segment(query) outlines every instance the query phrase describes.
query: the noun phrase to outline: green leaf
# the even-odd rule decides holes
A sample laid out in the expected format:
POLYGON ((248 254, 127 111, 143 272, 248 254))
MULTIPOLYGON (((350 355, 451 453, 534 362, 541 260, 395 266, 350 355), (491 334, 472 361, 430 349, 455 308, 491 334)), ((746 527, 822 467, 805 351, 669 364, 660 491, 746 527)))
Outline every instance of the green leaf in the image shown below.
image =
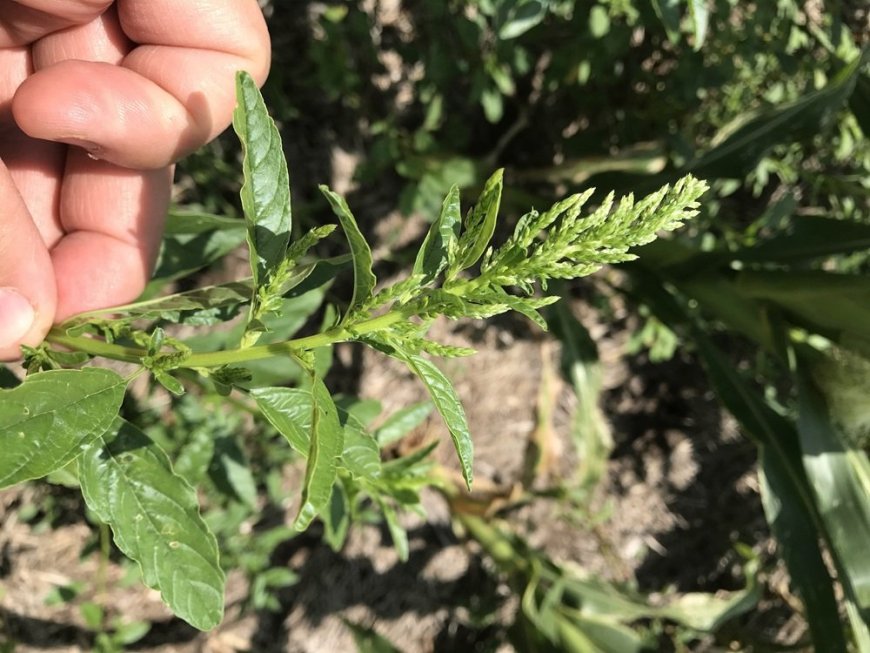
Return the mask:
POLYGON ((320 190, 329 202, 333 211, 338 218, 349 244, 353 258, 354 278, 354 287, 352 299, 341 323, 343 323, 358 309, 371 298, 376 282, 376 278, 372 270, 373 263, 371 249, 359 229, 358 225, 345 200, 325 186, 320 186, 320 190))
POLYGON ((341 458, 343 466, 355 477, 373 479, 380 476, 381 468, 380 452, 378 444, 362 423, 353 415, 340 411, 340 418, 344 425, 344 444, 341 458))
POLYGON ((599 404, 603 386, 603 372, 596 345, 588 331, 572 313, 567 302, 560 302, 551 309, 548 317, 550 326, 561 344, 561 373, 571 383, 577 398, 577 406, 571 421, 571 435, 578 454, 578 480, 581 487, 592 490, 606 474, 608 460, 613 447, 613 440, 607 421, 602 414, 599 404))
POLYGON ((251 269, 256 286, 264 282, 269 273, 279 265, 283 259, 290 239, 292 216, 291 211, 289 174, 280 135, 270 116, 255 82, 248 73, 239 72, 236 79, 236 90, 238 105, 233 116, 233 126, 241 141, 244 153, 243 169, 245 181, 240 194, 247 227, 247 234, 251 255, 251 269))
POLYGON ((213 456, 209 470, 209 474, 216 487, 225 494, 240 501, 251 508, 255 508, 257 501, 257 489, 255 480, 243 452, 234 438, 230 436, 217 438, 214 443, 213 456))
POLYGON ((695 38, 693 48, 695 51, 699 51, 703 46, 707 33, 709 18, 709 10, 707 4, 708 0, 688 0, 690 14, 692 21, 692 26, 695 38))
POLYGON ((713 386, 719 398, 759 446, 763 506, 794 584, 805 603, 812 638, 818 650, 845 652, 846 647, 831 578, 824 563, 818 543, 819 533, 817 514, 808 481, 795 446, 797 435, 793 426, 767 405, 757 390, 748 386, 721 353, 704 338, 699 341, 699 348, 713 386))
POLYGON ((121 551, 140 565, 144 584, 160 591, 162 598, 176 615, 202 631, 214 628, 222 621, 225 578, 220 566, 217 542, 200 516, 195 490, 173 472, 165 454, 149 437, 128 422, 118 419, 110 432, 86 448, 79 460, 79 472, 82 492, 89 508, 113 530, 115 542, 121 551))
POLYGON ((258 388, 250 390, 250 394, 256 402, 258 407, 266 418, 284 437, 295 451, 303 456, 307 456, 310 447, 309 434, 311 427, 312 403, 311 393, 304 390, 293 388, 258 388))
POLYGON ((681 0, 652 0, 653 6, 667 34, 669 40, 674 44, 678 44, 681 39, 680 22, 681 24, 681 0))
POLYGON ((800 219, 792 220, 787 231, 780 231, 771 237, 760 241, 754 246, 746 247, 727 253, 728 260, 741 260, 747 262, 800 262, 840 254, 848 254, 870 250, 870 225, 855 221, 813 216, 801 216, 800 219))
MULTIPOLYGON (((246 226, 242 220, 186 211, 175 208, 170 211, 167 219, 161 251, 153 278, 161 286, 167 282, 186 276, 215 262, 237 247, 245 240, 246 226)), ((149 289, 158 285, 153 282, 149 289)), ((146 289, 145 296, 150 294, 146 289)))
POLYGON ((310 430, 306 472, 302 496, 302 502, 294 524, 297 530, 304 530, 316 516, 327 508, 337 475, 337 461, 343 450, 343 432, 336 407, 328 390, 321 379, 313 377, 311 392, 310 430))
POLYGON ((464 227, 464 231, 459 241, 458 266, 451 272, 456 272, 470 267, 478 261, 486 249, 494 233, 503 189, 503 181, 504 169, 499 169, 487 181, 481 194, 464 227))
POLYGON ((333 487, 329 508, 321 515, 324 525, 324 539, 333 551, 340 551, 346 540, 350 525, 350 518, 349 501, 343 483, 339 480, 333 487))
POLYGON ((867 554, 867 544, 870 540, 870 498, 861 480, 855 459, 863 458, 866 466, 866 455, 863 451, 847 449, 837 427, 832 423, 825 400, 814 384, 813 377, 803 361, 803 357, 799 356, 798 374, 799 408, 798 430, 805 468, 823 521, 830 539, 830 546, 848 593, 865 620, 870 620, 870 558, 867 554))
POLYGON ((504 16, 500 17, 498 32, 499 39, 505 41, 519 37, 542 22, 546 16, 548 11, 547 2, 540 0, 513 0, 503 4, 506 8, 504 16))
POLYGON ((375 433, 375 437, 379 446, 384 447, 395 442, 405 436, 425 421, 433 411, 433 404, 427 400, 401 409, 385 420, 375 433))
POLYGON ((402 527, 398 520, 398 516, 393 506, 386 501, 377 498, 377 503, 382 511, 395 549, 400 561, 407 562, 409 555, 409 544, 406 530, 402 527))
POLYGON ((65 466, 81 453, 82 449, 108 430, 117 416, 125 391, 126 381, 115 372, 98 368, 88 368, 81 370, 60 370, 29 375, 22 384, 13 389, 0 390, 0 441, 4 453, 0 457, 0 489, 24 481, 40 478, 65 466))
POLYGON ((866 138, 870 138, 870 76, 863 74, 857 78, 855 89, 850 99, 849 104, 852 111, 866 138))
POLYGON ((819 132, 820 124, 842 106, 852 93, 859 73, 861 62, 860 57, 841 70, 824 88, 810 92, 796 100, 770 109, 744 114, 722 129, 712 148, 687 166, 687 170, 701 177, 737 178, 753 166, 774 145, 807 135, 815 136, 819 132))
POLYGON ((421 285, 426 285, 434 281, 447 266, 452 251, 458 238, 461 225, 460 194, 458 186, 454 184, 444 200, 439 217, 432 225, 422 245, 414 264, 413 273, 425 275, 421 285))
POLYGON ((769 406, 761 393, 745 381, 722 353, 694 323, 654 275, 648 273, 635 276, 635 283, 641 288, 644 299, 660 319, 672 326, 689 325, 712 386, 720 400, 738 421, 745 432, 759 447, 762 499, 766 514, 794 584, 804 601, 812 638, 817 650, 845 653, 846 648, 836 600, 833 591, 833 581, 828 572, 818 545, 821 525, 797 445, 798 437, 793 425, 769 406))
POLYGON ((473 444, 464 409, 449 379, 431 362, 420 356, 408 354, 399 354, 398 357, 406 363, 411 371, 422 380, 428 391, 436 408, 446 423, 458 455, 463 477, 470 490, 473 478, 473 444))

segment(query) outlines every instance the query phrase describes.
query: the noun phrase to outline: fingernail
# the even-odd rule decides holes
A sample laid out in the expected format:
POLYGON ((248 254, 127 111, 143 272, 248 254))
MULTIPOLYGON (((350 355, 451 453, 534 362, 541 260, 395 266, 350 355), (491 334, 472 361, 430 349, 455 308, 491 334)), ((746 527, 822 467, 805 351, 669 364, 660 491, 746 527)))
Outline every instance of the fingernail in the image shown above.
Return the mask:
POLYGON ((35 318, 35 312, 30 302, 14 289, 8 288, 0 288, 0 346, 9 346, 18 343, 28 332, 32 326, 35 318))

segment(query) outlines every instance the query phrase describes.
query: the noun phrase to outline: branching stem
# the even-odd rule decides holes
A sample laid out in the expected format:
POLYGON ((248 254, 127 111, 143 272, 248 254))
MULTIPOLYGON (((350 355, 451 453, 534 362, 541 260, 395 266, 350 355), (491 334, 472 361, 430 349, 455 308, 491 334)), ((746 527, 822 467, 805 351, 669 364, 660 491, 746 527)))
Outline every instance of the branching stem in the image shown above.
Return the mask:
MULTIPOLYGON (((212 352, 194 353, 184 360, 182 367, 189 368, 213 368, 276 357, 296 356, 301 352, 341 342, 352 341, 364 335, 384 330, 397 323, 409 319, 414 311, 395 309, 381 315, 363 320, 358 323, 331 328, 321 333, 280 342, 246 348, 212 352)), ((149 353, 144 349, 113 344, 94 338, 82 336, 70 336, 56 327, 46 339, 53 344, 62 346, 72 350, 104 358, 131 363, 140 363, 149 353)))

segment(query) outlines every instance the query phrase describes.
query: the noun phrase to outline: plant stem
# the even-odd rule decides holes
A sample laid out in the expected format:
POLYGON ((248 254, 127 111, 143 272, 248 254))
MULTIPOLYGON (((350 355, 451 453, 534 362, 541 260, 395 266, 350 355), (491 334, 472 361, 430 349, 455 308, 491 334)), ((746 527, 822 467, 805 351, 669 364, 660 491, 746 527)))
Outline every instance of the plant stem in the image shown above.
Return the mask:
MULTIPOLYGON (((364 335, 381 331, 412 316, 414 311, 395 309, 382 315, 364 320, 356 324, 332 328, 321 333, 280 342, 246 348, 212 352, 194 353, 184 360, 181 366, 187 368, 210 368, 276 357, 297 356, 301 351, 310 350, 341 342, 352 341, 364 335)), ((139 363, 149 354, 143 349, 112 344, 94 338, 79 336, 70 336, 55 328, 48 334, 47 341, 77 351, 104 358, 133 363, 139 363)))

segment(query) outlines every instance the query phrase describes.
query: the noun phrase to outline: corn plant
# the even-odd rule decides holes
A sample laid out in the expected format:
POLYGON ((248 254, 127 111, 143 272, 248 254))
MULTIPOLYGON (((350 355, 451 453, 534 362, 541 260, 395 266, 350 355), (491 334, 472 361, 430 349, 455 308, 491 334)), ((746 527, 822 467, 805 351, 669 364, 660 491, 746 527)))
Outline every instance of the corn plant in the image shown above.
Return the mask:
MULTIPOLYGON (((402 362, 425 386, 454 443, 465 484, 473 482, 473 445, 465 414, 454 387, 430 357, 463 357, 474 352, 429 340, 427 330, 434 319, 487 318, 513 310, 546 327, 539 311, 558 299, 541 293, 550 281, 579 278, 605 265, 633 259, 630 248, 651 242, 661 230, 673 230, 695 214, 706 184, 689 175, 641 199, 606 197, 595 210, 583 211, 592 192, 570 196, 543 212, 529 211, 503 243, 492 245, 502 194, 502 172, 496 172, 485 185, 477 204, 463 216, 458 189, 450 189, 407 277, 382 287, 374 276, 371 250, 344 199, 326 187, 320 187, 346 238, 350 254, 329 258, 314 257, 315 246, 337 229, 334 225, 318 226, 293 241, 289 176, 279 134, 252 79, 242 72, 237 81, 238 106, 233 123, 244 148, 242 201, 245 223, 202 216, 178 217, 171 230, 180 251, 167 244, 158 271, 165 281, 198 269, 182 251, 199 236, 213 234, 204 262, 246 237, 252 270, 250 278, 169 295, 154 295, 133 304, 79 315, 52 330, 43 346, 26 350, 27 375, 21 383, 0 392, 0 436, 5 450, 0 465, 0 488, 62 472, 79 487, 90 511, 111 528, 117 548, 138 564, 144 584, 158 590, 174 613, 199 629, 211 629, 222 620, 225 576, 216 539, 200 513, 195 488, 183 475, 187 465, 170 457, 149 435, 124 418, 121 408, 129 384, 146 374, 174 395, 194 394, 204 387, 243 402, 270 424, 307 463, 293 528, 304 531, 317 517, 325 521, 328 538, 339 544, 347 530, 349 504, 366 495, 381 509, 401 555, 407 556, 407 542, 396 518, 396 509, 417 509, 420 488, 438 481, 426 472, 425 459, 432 447, 398 460, 382 461, 379 448, 392 437, 382 429, 374 435, 357 415, 335 399, 324 381, 323 352, 338 342, 358 342, 402 362), (352 295, 340 308, 326 309, 320 329, 305 336, 286 336, 300 327, 293 312, 300 298, 330 282, 346 268, 353 274, 352 295), (259 361, 293 365, 298 380, 291 388, 264 379, 259 361), (103 359, 130 364, 126 375, 90 362, 103 359), (201 329, 200 335, 177 335, 176 325, 201 329), (235 326, 215 334, 215 327, 225 322, 235 326)), ((396 418, 407 423, 415 409, 396 418)))

